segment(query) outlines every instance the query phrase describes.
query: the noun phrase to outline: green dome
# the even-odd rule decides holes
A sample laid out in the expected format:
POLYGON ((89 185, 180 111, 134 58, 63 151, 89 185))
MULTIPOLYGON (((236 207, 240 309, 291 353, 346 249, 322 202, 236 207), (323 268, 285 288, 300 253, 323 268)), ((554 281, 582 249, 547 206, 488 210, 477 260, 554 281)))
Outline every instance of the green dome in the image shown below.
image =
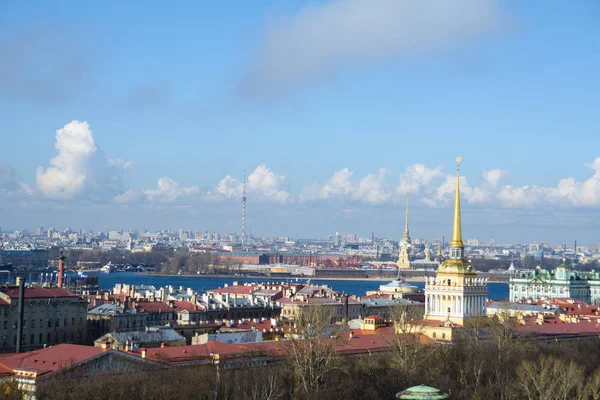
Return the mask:
POLYGON ((407 389, 402 392, 396 393, 396 399, 405 400, 443 400, 448 399, 448 395, 435 388, 429 386, 423 385, 419 385, 407 389))

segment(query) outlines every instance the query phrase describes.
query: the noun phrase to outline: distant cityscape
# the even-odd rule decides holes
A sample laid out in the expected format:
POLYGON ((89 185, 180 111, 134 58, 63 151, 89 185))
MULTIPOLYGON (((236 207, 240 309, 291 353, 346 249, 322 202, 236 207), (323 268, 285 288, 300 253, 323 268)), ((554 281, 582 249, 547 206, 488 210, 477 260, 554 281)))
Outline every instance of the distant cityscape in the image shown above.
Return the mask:
MULTIPOLYGON (((59 248, 64 250, 142 253, 184 251, 194 254, 209 253, 227 257, 232 263, 255 264, 283 263, 319 267, 346 266, 368 261, 373 262, 396 262, 402 242, 391 238, 376 237, 374 233, 368 237, 351 234, 334 233, 325 238, 308 239, 287 237, 259 237, 247 235, 242 243, 242 235, 237 233, 203 232, 182 229, 178 231, 163 230, 153 232, 134 230, 117 230, 106 232, 84 230, 45 228, 40 226, 31 231, 0 232, 0 265, 47 267, 49 260, 48 249, 59 248)), ((526 262, 530 266, 553 260, 557 262, 565 258, 573 265, 593 265, 600 260, 599 244, 578 245, 576 241, 570 244, 553 245, 541 242, 510 244, 494 243, 493 239, 486 243, 470 238, 465 243, 466 256, 474 262, 488 260, 496 268, 507 269, 512 262, 526 262)), ((446 253, 448 244, 443 237, 430 239, 414 238, 410 244, 411 259, 425 259, 429 252, 431 260, 437 252, 446 253)))

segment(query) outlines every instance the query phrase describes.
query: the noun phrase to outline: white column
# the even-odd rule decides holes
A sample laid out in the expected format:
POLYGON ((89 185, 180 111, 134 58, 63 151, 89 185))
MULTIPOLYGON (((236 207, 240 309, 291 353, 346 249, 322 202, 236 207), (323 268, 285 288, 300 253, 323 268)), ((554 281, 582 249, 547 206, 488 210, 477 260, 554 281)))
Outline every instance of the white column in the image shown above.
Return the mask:
POLYGON ((459 312, 458 307, 459 296, 457 295, 455 295, 454 298, 454 305, 453 312, 455 316, 458 315, 459 312))

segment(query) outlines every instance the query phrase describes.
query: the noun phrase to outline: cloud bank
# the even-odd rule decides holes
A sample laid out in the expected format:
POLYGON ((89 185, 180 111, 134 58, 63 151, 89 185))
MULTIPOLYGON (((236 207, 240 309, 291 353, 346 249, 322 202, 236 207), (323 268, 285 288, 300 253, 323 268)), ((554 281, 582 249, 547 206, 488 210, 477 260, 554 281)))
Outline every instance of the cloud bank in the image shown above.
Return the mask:
POLYGON ((335 0, 321 3, 311 3, 294 15, 281 18, 267 29, 264 40, 258 52, 258 56, 242 83, 242 92, 253 95, 278 95, 304 85, 310 85, 327 79, 336 73, 342 66, 363 64, 435 49, 451 47, 460 42, 481 36, 498 28, 503 20, 497 1, 493 0, 335 0))

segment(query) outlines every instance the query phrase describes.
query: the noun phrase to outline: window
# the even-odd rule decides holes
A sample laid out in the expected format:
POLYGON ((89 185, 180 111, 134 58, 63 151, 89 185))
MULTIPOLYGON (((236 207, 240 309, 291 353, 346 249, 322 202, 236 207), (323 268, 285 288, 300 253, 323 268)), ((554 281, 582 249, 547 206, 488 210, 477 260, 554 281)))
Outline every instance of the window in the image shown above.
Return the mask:
POLYGON ((42 344, 43 340, 43 334, 40 333, 39 336, 39 344, 42 344))
POLYGON ((27 328, 28 323, 27 325, 28 320, 27 322, 27 320, 23 320, 23 328, 27 328))
MULTIPOLYGON (((44 327, 44 323, 43 319, 40 319, 39 322, 39 327, 42 328, 44 327)), ((41 339, 40 342, 41 344, 41 339)))
POLYGON ((436 338, 437 334, 436 336, 436 332, 433 332, 432 337, 435 338, 436 338))
POLYGON ((52 320, 50 319, 48 319, 48 327, 52 327, 52 320))
POLYGON ((34 344, 35 342, 35 338, 34 334, 31 334, 31 339, 30 344, 34 344))
POLYGON ((8 321, 4 321, 4 329, 8 329, 8 321))
POLYGON ((446 338, 446 334, 444 333, 442 333, 442 339, 445 339, 446 338))
POLYGON ((66 327, 67 325, 67 318, 64 318, 64 325, 62 325, 66 327))
POLYGON ((73 316, 72 321, 72 325, 75 325, 75 319, 73 316))

